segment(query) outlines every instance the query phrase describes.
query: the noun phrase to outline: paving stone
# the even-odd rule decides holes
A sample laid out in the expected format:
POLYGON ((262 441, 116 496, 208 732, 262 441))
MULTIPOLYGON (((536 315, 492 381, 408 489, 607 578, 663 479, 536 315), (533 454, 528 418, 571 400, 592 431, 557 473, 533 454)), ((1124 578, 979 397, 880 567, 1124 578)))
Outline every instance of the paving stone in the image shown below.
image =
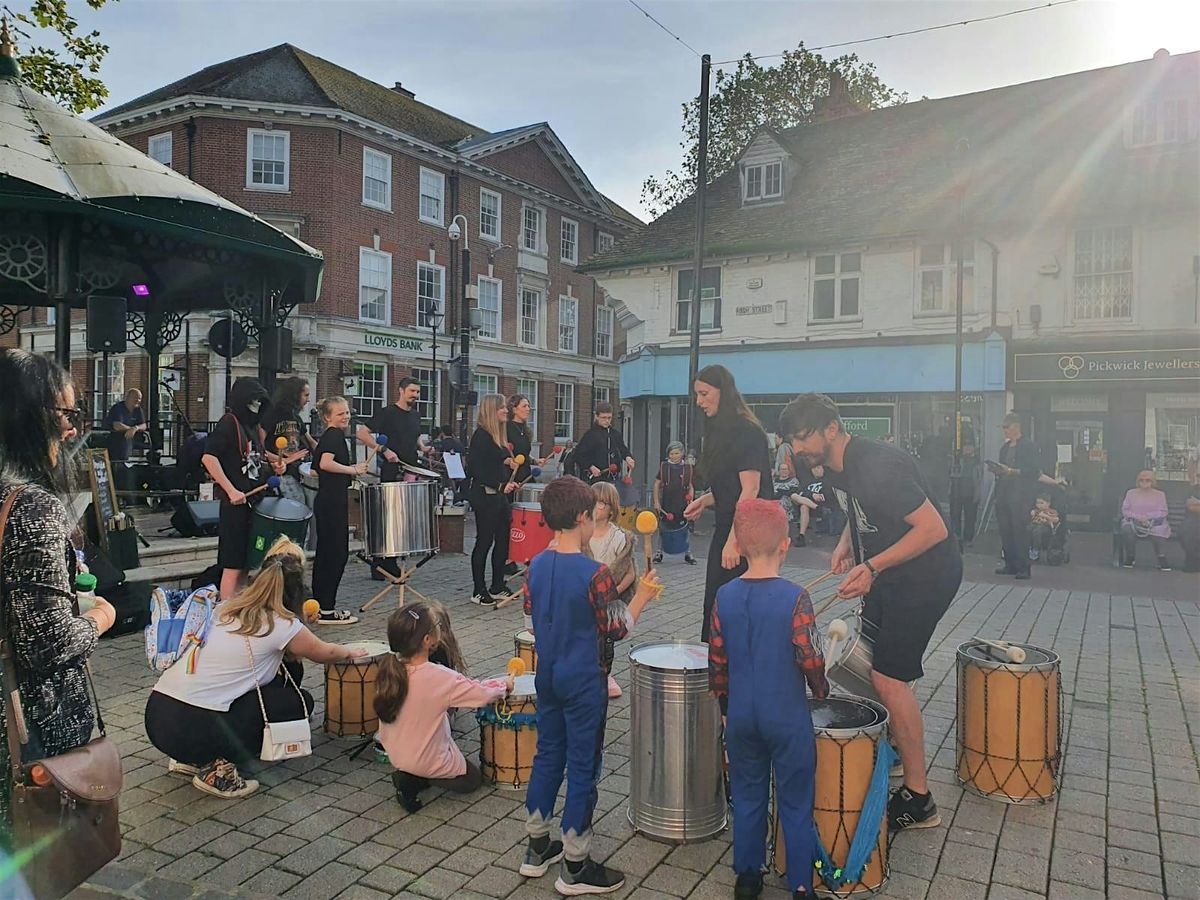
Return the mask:
POLYGON ((405 848, 394 856, 391 863, 415 874, 419 875, 440 864, 447 855, 445 851, 418 843, 414 843, 405 848))
POLYGON ((463 846, 451 853, 439 863, 439 866, 470 876, 474 876, 489 866, 496 859, 497 854, 477 847, 463 846))
POLYGON ((369 841, 357 845, 340 859, 345 864, 368 871, 372 870, 390 860, 397 852, 395 848, 369 841))
POLYGON ((643 878, 659 863, 663 860, 671 848, 666 844, 655 842, 639 835, 629 840, 607 863, 628 875, 643 878))
POLYGON ((692 870, 680 868, 664 864, 658 866, 643 879, 642 886, 654 890, 676 897, 686 897, 701 879, 701 874, 692 870))
MULTIPOLYGON (((470 890, 492 897, 506 897, 527 880, 515 871, 494 866, 490 866, 480 872, 468 881, 465 887, 470 890)), ((551 877, 549 872, 546 878, 551 877)))
POLYGON ((328 863, 338 859, 353 849, 353 844, 327 835, 307 842, 279 861, 276 865, 280 868, 304 876, 309 876, 328 863))
POLYGON ((348 888, 337 896, 336 900, 389 900, 391 894, 375 890, 360 884, 355 884, 348 888))
POLYGON ((366 873, 360 880, 360 884, 376 889, 391 895, 396 894, 407 886, 416 876, 411 873, 389 865, 381 865, 366 873))
POLYGON ((206 885, 231 888, 241 884, 268 867, 277 860, 276 856, 254 849, 247 849, 219 865, 205 876, 206 885))
POLYGON ((286 900, 330 900, 352 885, 363 875, 362 871, 337 862, 330 862, 308 875, 281 896, 286 900))
POLYGON ((153 877, 138 884, 134 889, 134 895, 153 900, 183 900, 192 896, 195 886, 190 883, 167 879, 159 877, 153 877))
POLYGON ((467 882, 467 876, 441 868, 432 868, 414 880, 407 886, 406 890, 419 896, 441 900, 454 896, 456 891, 467 882))

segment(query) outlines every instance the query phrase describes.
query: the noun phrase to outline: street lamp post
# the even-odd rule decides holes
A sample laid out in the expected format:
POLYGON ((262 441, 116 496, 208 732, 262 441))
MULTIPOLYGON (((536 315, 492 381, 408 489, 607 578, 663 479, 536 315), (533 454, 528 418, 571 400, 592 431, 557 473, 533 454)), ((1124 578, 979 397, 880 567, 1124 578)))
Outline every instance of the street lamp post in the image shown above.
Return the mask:
POLYGON ((445 312, 435 309, 427 314, 427 320, 431 330, 431 376, 430 397, 431 421, 430 425, 431 433, 438 424, 438 403, 439 383, 440 379, 437 367, 437 342, 438 332, 445 317, 445 312))
MULTIPOLYGON (((469 399, 470 375, 471 305, 470 264, 469 239, 469 222, 463 214, 456 214, 448 228, 448 235, 452 243, 456 243, 461 236, 463 243, 461 254, 461 304, 459 324, 460 360, 461 371, 467 376, 467 382, 460 388, 465 400, 469 399), (459 220, 463 223, 460 229, 459 220)), ((469 418, 469 402, 462 402, 461 435, 465 441, 469 418)))

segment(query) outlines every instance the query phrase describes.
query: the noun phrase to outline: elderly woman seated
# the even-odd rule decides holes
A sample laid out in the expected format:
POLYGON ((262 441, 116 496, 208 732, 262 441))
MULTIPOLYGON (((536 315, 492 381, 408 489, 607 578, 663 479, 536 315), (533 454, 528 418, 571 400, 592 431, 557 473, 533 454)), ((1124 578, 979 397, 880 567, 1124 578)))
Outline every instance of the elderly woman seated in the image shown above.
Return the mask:
POLYGON ((1137 486, 1127 492, 1122 503, 1120 531, 1122 543, 1122 565, 1127 568, 1134 568, 1137 542, 1148 539, 1153 543, 1159 569, 1165 571, 1171 570, 1164 552, 1172 533, 1168 520, 1168 505, 1166 495, 1158 489, 1154 472, 1145 469, 1137 475, 1137 486))

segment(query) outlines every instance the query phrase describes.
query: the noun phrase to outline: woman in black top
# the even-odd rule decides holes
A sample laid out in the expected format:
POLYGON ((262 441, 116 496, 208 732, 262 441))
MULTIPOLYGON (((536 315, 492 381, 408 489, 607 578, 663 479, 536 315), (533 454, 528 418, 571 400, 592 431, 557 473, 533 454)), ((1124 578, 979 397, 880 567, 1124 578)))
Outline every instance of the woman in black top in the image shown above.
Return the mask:
POLYGON ((348 493, 353 477, 367 473, 368 464, 364 461, 352 465, 345 432, 350 420, 350 408, 345 398, 338 396, 322 400, 318 407, 325 428, 315 450, 319 484, 313 507, 318 537, 312 584, 314 597, 320 605, 319 624, 340 625, 354 624, 359 620, 347 611, 336 609, 336 594, 349 556, 348 525, 348 493))
POLYGON ((531 477, 533 465, 541 466, 545 460, 532 458, 532 433, 528 423, 531 412, 531 404, 527 397, 521 394, 513 394, 507 401, 508 418, 506 429, 508 448, 514 456, 524 456, 524 462, 518 467, 514 481, 520 483, 531 477))
POLYGON ((711 613, 718 589, 746 571, 747 563, 737 551, 732 534, 733 517, 738 501, 755 498, 770 499, 773 495, 772 471, 766 433, 743 399, 729 370, 719 365, 711 365, 699 371, 694 384, 697 405, 707 418, 699 469, 710 485, 711 491, 693 500, 684 511, 685 518, 695 522, 706 508, 713 508, 715 516, 714 532, 708 553, 701 641, 709 640, 711 613))
POLYGON ((315 449, 316 443, 308 433, 300 413, 309 400, 310 392, 308 381, 298 376, 278 380, 270 405, 262 420, 265 449, 270 456, 282 458, 287 470, 281 480, 280 491, 283 497, 310 505, 302 486, 301 463, 311 450, 315 449), (286 445, 280 450, 277 443, 279 437, 286 439, 286 445))
POLYGON ((488 394, 480 401, 477 424, 468 448, 468 464, 471 481, 470 502, 476 518, 477 537, 471 558, 474 587, 471 602, 482 605, 495 605, 494 596, 507 593, 504 577, 509 547, 509 531, 511 523, 511 509, 506 496, 516 488, 516 480, 511 477, 515 464, 506 443, 504 429, 508 415, 504 397, 497 394, 488 394), (492 583, 490 589, 485 585, 485 563, 490 550, 492 561, 492 583))

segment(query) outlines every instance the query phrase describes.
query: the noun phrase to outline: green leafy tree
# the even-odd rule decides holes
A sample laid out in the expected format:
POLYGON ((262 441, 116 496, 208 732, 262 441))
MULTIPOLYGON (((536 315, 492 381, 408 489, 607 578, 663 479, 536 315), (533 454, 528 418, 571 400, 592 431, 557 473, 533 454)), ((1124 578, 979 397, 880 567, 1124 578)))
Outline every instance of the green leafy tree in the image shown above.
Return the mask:
MULTIPOLYGON (((109 47, 101 41, 99 32, 80 33, 78 21, 69 9, 68 0, 30 0, 28 8, 3 7, 18 43, 19 60, 24 81, 39 92, 54 99, 77 114, 99 107, 109 93, 98 74, 109 47)), ((92 10, 100 10, 109 0, 84 0, 92 10)))
MULTIPOLYGON (((812 121, 815 102, 828 95, 831 76, 838 75, 844 80, 849 98, 862 110, 905 102, 908 96, 887 86, 876 75, 874 66, 851 54, 828 60, 800 45, 795 51, 787 51, 776 66, 763 67, 748 54, 738 60, 735 71, 717 70, 710 100, 710 120, 708 168, 710 182, 730 170, 757 130, 763 126, 782 129, 812 121)), ((679 171, 669 170, 662 176, 651 176, 643 184, 640 198, 652 217, 656 217, 692 194, 696 183, 700 101, 698 96, 683 105, 683 163, 679 171)))

